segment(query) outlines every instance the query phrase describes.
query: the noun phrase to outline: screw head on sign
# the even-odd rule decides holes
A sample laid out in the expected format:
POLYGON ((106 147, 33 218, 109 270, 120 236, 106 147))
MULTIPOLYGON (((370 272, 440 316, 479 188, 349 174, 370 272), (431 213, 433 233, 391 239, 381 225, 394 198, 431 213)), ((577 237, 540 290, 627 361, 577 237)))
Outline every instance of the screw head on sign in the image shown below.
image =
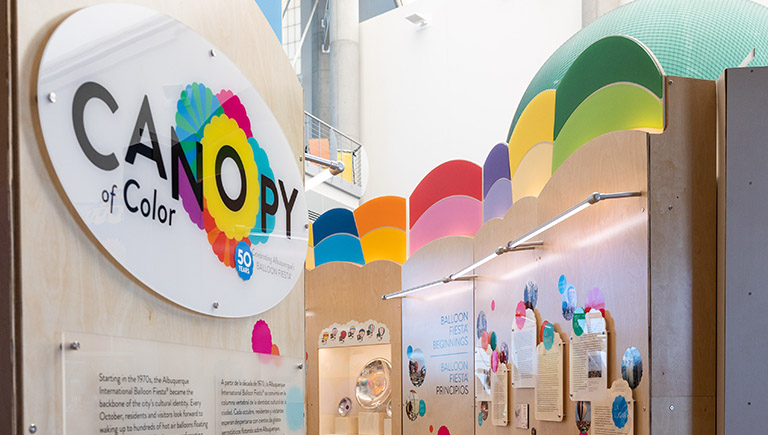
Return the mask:
POLYGON ((29 433, 31 433, 33 434, 37 432, 37 428, 35 424, 33 423, 32 425, 31 423, 28 429, 29 433))
POLYGON ((81 346, 79 342, 80 341, 74 341, 70 344, 70 348, 73 350, 79 350, 81 346))
POLYGON ((211 57, 215 57, 216 56, 216 52, 215 49, 210 49, 209 53, 211 57))
POLYGON ((48 100, 52 103, 56 103, 56 95, 54 92, 50 92, 48 95, 48 100))
POLYGON ((675 406, 674 405, 670 405, 669 408, 670 411, 674 411, 675 410, 675 406))
POLYGON ((219 303, 218 301, 214 301, 212 305, 214 309, 218 309, 219 307, 219 303))

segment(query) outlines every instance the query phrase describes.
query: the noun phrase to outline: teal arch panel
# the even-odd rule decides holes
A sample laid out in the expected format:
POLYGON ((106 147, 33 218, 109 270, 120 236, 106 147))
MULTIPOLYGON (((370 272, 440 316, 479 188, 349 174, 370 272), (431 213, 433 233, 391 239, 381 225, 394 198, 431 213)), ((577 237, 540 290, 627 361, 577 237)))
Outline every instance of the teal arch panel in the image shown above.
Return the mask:
POLYGON ((365 261, 360 241, 357 237, 347 234, 334 234, 323 239, 319 244, 314 247, 315 267, 332 262, 349 262, 364 265, 365 261))

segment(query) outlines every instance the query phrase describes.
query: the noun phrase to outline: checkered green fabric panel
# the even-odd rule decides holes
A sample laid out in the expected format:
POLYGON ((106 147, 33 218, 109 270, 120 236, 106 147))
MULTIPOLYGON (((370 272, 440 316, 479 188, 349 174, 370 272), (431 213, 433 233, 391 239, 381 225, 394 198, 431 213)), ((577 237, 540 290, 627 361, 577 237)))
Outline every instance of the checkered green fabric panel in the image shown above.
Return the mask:
POLYGON ((624 35, 636 38, 648 47, 658 59, 667 75, 716 80, 725 68, 737 66, 752 49, 756 48, 756 57, 751 66, 768 66, 768 8, 748 0, 636 0, 606 14, 570 38, 548 59, 533 79, 522 98, 508 133, 508 139, 522 111, 535 96, 546 89, 555 89, 569 67, 583 50, 601 38, 612 35, 624 35))

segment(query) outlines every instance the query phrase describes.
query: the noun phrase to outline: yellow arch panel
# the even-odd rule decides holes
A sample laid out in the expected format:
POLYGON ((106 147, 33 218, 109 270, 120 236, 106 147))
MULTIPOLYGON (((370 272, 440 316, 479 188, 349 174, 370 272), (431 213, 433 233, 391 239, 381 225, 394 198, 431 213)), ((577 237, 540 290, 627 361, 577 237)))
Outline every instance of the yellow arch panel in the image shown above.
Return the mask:
POLYGON ((551 165, 553 154, 553 143, 540 143, 533 146, 522 158, 516 171, 512 177, 511 181, 513 202, 516 202, 522 198, 528 196, 538 197, 539 194, 549 180, 552 174, 551 165))
POLYGON ((554 142, 555 90, 545 90, 536 96, 526 107, 520 117, 510 138, 509 147, 510 175, 514 177, 520 163, 529 150, 537 144, 544 142, 554 142))
POLYGON ((307 249, 307 253, 305 263, 305 267, 307 270, 311 270, 315 268, 314 253, 314 247, 309 246, 307 249))
POLYGON ((400 229, 387 227, 374 230, 363 236, 360 240, 366 264, 378 260, 390 260, 402 264, 406 261, 406 233, 400 229))

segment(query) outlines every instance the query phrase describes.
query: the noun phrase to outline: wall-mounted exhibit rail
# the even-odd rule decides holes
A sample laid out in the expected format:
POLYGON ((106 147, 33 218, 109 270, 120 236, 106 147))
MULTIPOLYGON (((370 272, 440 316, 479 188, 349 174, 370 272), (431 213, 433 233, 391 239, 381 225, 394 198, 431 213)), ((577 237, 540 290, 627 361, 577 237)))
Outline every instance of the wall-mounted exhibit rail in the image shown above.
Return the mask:
POLYGON ((624 198, 641 196, 642 191, 631 191, 629 192, 605 193, 594 192, 585 199, 566 210, 542 225, 515 240, 511 241, 500 247, 490 254, 461 270, 438 280, 382 296, 384 300, 403 297, 416 292, 439 285, 465 279, 470 272, 497 257, 508 252, 533 249, 544 244, 540 241, 531 242, 532 239, 558 224, 577 214, 590 206, 603 200, 624 198))

